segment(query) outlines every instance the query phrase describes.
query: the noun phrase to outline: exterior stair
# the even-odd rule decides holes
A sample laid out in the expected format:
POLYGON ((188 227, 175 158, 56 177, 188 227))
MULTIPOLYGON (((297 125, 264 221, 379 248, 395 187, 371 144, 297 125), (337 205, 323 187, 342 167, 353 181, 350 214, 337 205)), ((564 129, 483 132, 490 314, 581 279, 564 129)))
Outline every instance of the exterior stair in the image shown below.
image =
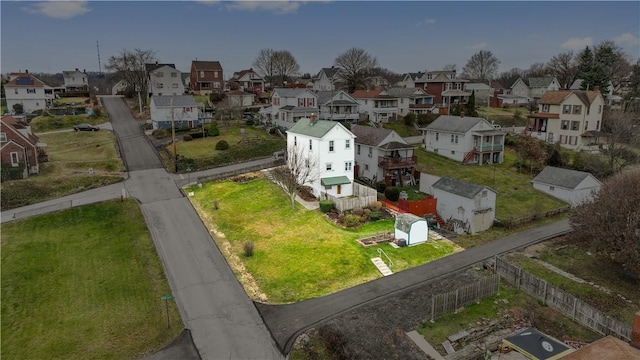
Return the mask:
POLYGON ((384 276, 388 276, 393 274, 393 273, 380 257, 375 257, 377 258, 370 258, 373 263, 384 276))

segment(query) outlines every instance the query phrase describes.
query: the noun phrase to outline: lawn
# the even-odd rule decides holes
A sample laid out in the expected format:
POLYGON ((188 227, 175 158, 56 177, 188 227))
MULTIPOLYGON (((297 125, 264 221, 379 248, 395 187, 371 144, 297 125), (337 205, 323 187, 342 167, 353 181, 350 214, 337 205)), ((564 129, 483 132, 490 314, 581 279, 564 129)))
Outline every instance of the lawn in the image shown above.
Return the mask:
POLYGON ((46 132, 65 129, 72 129, 74 125, 82 123, 88 123, 94 125, 101 124, 110 121, 106 115, 92 115, 82 114, 80 115, 66 115, 38 116, 32 119, 30 123, 32 130, 35 134, 46 132))
POLYGON ((532 176, 526 174, 518 173, 512 166, 516 158, 510 150, 505 151, 505 163, 486 166, 468 166, 434 153, 428 152, 421 148, 416 148, 413 153, 418 157, 419 170, 437 176, 447 176, 473 183, 487 186, 497 191, 496 210, 496 219, 506 222, 516 219, 538 214, 543 214, 548 211, 565 207, 567 204, 550 196, 535 190, 531 184, 532 176))
POLYGON ((396 122, 383 124, 384 128, 394 130, 399 136, 404 137, 421 136, 420 132, 417 130, 415 126, 406 126, 402 120, 396 122))
POLYGON ((3 181, 1 185, 1 198, 2 210, 23 206, 122 181, 122 173, 124 166, 115 147, 115 136, 110 131, 100 131, 96 132, 69 132, 39 135, 40 141, 47 144, 46 149, 50 161, 40 164, 40 174, 24 179, 3 181), (89 169, 93 169, 93 174, 89 174, 89 169))
POLYGON ((137 203, 131 199, 124 202, 114 201, 90 205, 4 224, 2 228, 2 306, 2 358, 11 359, 137 359, 168 344, 183 328, 174 301, 168 302, 171 328, 167 330, 167 316, 164 304, 160 297, 171 293, 163 273, 163 269, 137 203))
POLYGON ((206 95, 195 95, 194 98, 197 103, 203 104, 206 106, 204 107, 209 107, 209 97, 206 95))
POLYGON ((90 99, 86 97, 63 97, 58 99, 57 100, 56 98, 55 103, 64 104, 76 104, 76 105, 80 104, 84 104, 84 102, 90 99))
MULTIPOLYGON (((256 292, 266 294, 266 301, 273 303, 288 303, 325 295, 375 279, 382 276, 371 262, 371 258, 378 257, 377 246, 365 248, 357 243, 356 239, 380 233, 393 231, 393 220, 385 220, 367 224, 357 229, 344 229, 334 224, 318 211, 309 211, 299 205, 292 211, 287 196, 276 186, 264 178, 243 183, 228 181, 207 183, 201 188, 193 186, 189 190, 194 192, 194 196, 190 198, 206 225, 218 234, 214 237, 249 294, 256 300, 260 299, 256 292), (252 257, 245 257, 242 246, 247 240, 254 243, 254 253, 252 257), (213 210, 213 200, 218 200, 219 210, 213 210)), ((387 253, 394 263, 390 270, 397 272, 450 254, 459 249, 449 241, 433 241, 418 246, 395 249, 388 244, 379 246, 387 253)))

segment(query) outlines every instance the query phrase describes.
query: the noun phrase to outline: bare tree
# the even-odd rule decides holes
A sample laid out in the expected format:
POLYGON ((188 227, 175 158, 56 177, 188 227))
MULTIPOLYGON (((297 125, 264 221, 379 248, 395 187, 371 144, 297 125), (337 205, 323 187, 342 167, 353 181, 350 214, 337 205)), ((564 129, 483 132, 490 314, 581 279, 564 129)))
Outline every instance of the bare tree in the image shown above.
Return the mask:
POLYGON ((377 67, 372 69, 371 68, 370 76, 378 76, 382 78, 387 82, 389 86, 393 87, 398 82, 402 80, 402 75, 396 73, 392 71, 385 68, 377 67))
POLYGON ((577 77, 577 69, 576 58, 572 50, 567 52, 561 53, 552 57, 546 66, 549 73, 557 78, 561 89, 569 89, 577 77))
POLYGON ((105 67, 108 70, 115 72, 118 79, 126 81, 128 85, 134 87, 134 90, 146 95, 141 97, 142 105, 145 105, 148 91, 148 81, 145 68, 145 64, 156 62, 156 52, 152 50, 144 50, 136 48, 132 51, 125 49, 119 54, 110 57, 105 67))
POLYGON ((441 69, 444 71, 457 71, 457 65, 452 63, 448 64, 447 64, 441 69))
POLYGON ((611 172, 619 171, 630 165, 637 163, 638 156, 634 151, 629 149, 629 146, 636 146, 640 145, 640 124, 636 124, 633 119, 634 114, 617 110, 607 110, 603 116, 603 124, 602 128, 605 133, 607 144, 606 149, 602 152, 608 157, 609 168, 611 172))
POLYGON ((571 211, 570 223, 574 230, 570 235, 570 239, 578 246, 591 250, 602 260, 620 265, 625 270, 640 276, 640 180, 640 170, 634 169, 616 174, 604 183, 592 203, 579 206, 571 211))
POLYGON ((280 183, 284 190, 288 195, 290 199, 291 210, 295 210, 295 198, 303 187, 316 180, 319 175, 316 169, 317 165, 315 159, 309 151, 308 153, 302 145, 296 145, 290 144, 287 149, 286 164, 273 170, 272 174, 276 181, 280 183))
POLYGON ((500 61, 493 55, 491 51, 485 50, 481 50, 472 56, 464 67, 463 70, 464 76, 471 79, 487 79, 495 77, 500 61))
POLYGON ((544 63, 539 62, 537 63, 532 64, 526 72, 527 73, 527 77, 543 77, 547 76, 547 69, 544 63))
POLYGON ((272 59, 276 74, 279 79, 279 84, 283 85, 285 81, 288 81, 289 77, 296 75, 299 73, 300 68, 295 58, 289 51, 285 50, 281 50, 279 51, 275 51, 272 56, 272 59))
POLYGON ((344 80, 349 93, 359 89, 364 89, 366 86, 366 80, 373 68, 377 67, 377 59, 366 52, 365 50, 357 48, 351 48, 337 57, 334 61, 335 66, 342 68, 341 76, 344 80))
POLYGON ((267 82, 273 83, 274 79, 274 75, 276 74, 276 70, 273 61, 273 56, 274 50, 270 49, 261 49, 256 59, 253 63, 253 66, 260 75, 264 77, 267 82))
POLYGON ((511 70, 504 72, 503 72, 498 76, 497 80, 506 88, 510 88, 518 79, 522 77, 526 77, 525 71, 521 69, 517 68, 512 68, 511 70))

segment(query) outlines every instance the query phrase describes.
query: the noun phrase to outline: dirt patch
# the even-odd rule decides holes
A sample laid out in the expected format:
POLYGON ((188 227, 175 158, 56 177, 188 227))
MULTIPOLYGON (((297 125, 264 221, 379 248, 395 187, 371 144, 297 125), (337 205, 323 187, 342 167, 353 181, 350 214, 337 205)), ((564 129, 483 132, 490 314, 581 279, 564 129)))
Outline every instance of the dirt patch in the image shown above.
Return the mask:
POLYGON ((264 178, 264 174, 259 172, 254 172, 250 173, 247 173, 240 175, 235 176, 230 178, 231 181, 238 183, 244 183, 252 180, 264 178))
POLYGON ((382 243, 386 243, 391 242, 395 240, 395 236, 393 234, 389 233, 384 233, 382 234, 378 234, 370 237, 359 239, 356 241, 359 243, 363 246, 366 247, 374 246, 378 245, 382 243))
POLYGON ((304 200, 309 202, 313 202, 318 200, 317 199, 313 194, 312 189, 309 187, 303 187, 299 192, 298 196, 304 200))

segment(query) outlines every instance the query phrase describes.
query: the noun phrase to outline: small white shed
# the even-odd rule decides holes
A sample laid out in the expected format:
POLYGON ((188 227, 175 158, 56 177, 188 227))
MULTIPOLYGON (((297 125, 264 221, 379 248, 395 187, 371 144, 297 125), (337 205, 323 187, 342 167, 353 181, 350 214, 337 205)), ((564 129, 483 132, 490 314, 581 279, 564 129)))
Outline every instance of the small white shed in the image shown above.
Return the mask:
POLYGON ((424 242, 428 240, 428 224, 425 219, 412 214, 407 213, 405 214, 398 214, 395 223, 395 238, 399 240, 405 238, 407 246, 424 242))
POLYGON ((564 201, 568 203, 573 207, 593 201, 595 196, 599 191, 602 183, 590 173, 568 169, 546 166, 532 181, 533 187, 538 190, 564 201))

